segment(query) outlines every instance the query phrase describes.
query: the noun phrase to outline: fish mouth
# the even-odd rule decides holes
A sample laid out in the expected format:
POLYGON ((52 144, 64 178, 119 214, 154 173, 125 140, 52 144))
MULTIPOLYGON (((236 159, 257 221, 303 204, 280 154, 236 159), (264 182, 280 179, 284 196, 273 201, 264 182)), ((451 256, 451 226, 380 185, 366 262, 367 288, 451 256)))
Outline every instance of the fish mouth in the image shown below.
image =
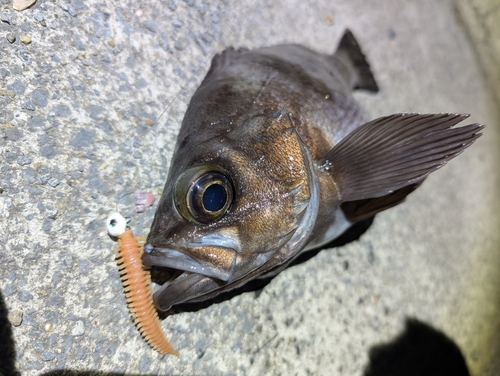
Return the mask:
POLYGON ((154 292, 153 297, 157 308, 166 312, 172 305, 184 302, 205 293, 203 286, 208 283, 220 286, 230 283, 235 273, 238 254, 241 250, 241 244, 238 237, 217 233, 211 233, 185 242, 174 244, 169 241, 165 242, 160 239, 151 239, 149 243, 145 245, 142 260, 144 266, 149 267, 153 266, 166 268, 171 277, 154 292))
POLYGON ((187 247, 183 247, 182 251, 165 247, 156 247, 150 244, 145 245, 143 261, 147 266, 157 266, 166 267, 171 269, 184 271, 193 274, 197 274, 218 279, 222 281, 229 281, 233 274, 235 269, 237 253, 235 249, 218 246, 204 245, 200 245, 197 243, 192 243, 187 247))
MULTIPOLYGON (((187 247, 183 247, 179 250, 165 247, 156 247, 150 244, 146 244, 142 260, 146 266, 156 266, 169 268, 172 273, 171 278, 166 282, 152 295, 158 310, 167 311, 173 305, 189 300, 204 293, 203 288, 195 286, 203 281, 211 280, 216 283, 222 285, 228 282, 233 275, 236 263, 237 253, 235 249, 199 242, 197 243, 189 243, 187 247)), ((224 245, 231 245, 231 242, 223 242, 224 245)))

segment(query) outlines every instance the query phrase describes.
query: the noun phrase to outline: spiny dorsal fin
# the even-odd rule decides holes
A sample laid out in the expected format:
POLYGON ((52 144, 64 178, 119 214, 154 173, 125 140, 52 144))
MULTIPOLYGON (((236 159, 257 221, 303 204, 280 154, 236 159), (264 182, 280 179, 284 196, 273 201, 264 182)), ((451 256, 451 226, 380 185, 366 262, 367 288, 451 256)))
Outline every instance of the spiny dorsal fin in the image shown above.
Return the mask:
POLYGON ((350 30, 346 30, 340 42, 335 55, 339 56, 344 55, 348 58, 356 72, 357 76, 355 80, 353 89, 361 89, 374 92, 378 92, 379 90, 378 86, 372 73, 369 65, 356 39, 350 30))
POLYGON ((404 187, 419 182, 431 172, 441 167, 448 161, 458 155, 479 137, 484 126, 477 124, 473 124, 457 128, 451 128, 469 116, 457 114, 397 114, 377 119, 363 125, 341 140, 326 156, 322 162, 328 167, 338 187, 342 202, 359 200, 384 196, 404 187))
POLYGON ((231 64, 243 54, 249 51, 247 48, 240 48, 236 49, 231 46, 220 53, 218 53, 214 56, 212 60, 211 65, 204 80, 204 81, 210 76, 216 72, 224 69, 231 65, 231 64))

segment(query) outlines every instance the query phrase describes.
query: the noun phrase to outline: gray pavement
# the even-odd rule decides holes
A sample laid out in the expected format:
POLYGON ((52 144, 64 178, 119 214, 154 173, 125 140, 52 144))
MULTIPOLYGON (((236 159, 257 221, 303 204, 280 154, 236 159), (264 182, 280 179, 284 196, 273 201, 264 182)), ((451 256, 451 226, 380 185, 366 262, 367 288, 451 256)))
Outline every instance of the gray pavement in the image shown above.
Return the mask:
POLYGON ((374 363, 369 349, 393 341, 405 331, 405 320, 411 317, 444 334, 460 348, 472 375, 500 375, 500 201, 498 76, 500 21, 500 7, 493 1, 367 0, 242 2, 164 1, 40 1, 23 12, 14 11, 10 0, 0 0, 0 259, 0 291, 9 314, 16 351, 15 366, 24 375, 48 374, 63 370, 135 374, 230 375, 363 375, 374 363), (353 30, 368 58, 382 91, 377 95, 355 94, 372 118, 397 112, 471 112, 471 121, 489 124, 483 137, 465 153, 434 174, 404 204, 379 215, 361 239, 340 248, 323 251, 311 259, 280 274, 260 294, 249 292, 199 311, 174 315, 163 320, 163 328, 180 353, 179 358, 159 356, 144 343, 129 318, 113 253, 115 243, 105 234, 104 219, 115 208, 132 218, 131 225, 137 235, 146 235, 155 208, 135 215, 130 194, 139 187, 160 193, 187 101, 207 71, 212 55, 229 46, 256 47, 281 43, 300 43, 322 52, 332 52, 345 27, 353 30))

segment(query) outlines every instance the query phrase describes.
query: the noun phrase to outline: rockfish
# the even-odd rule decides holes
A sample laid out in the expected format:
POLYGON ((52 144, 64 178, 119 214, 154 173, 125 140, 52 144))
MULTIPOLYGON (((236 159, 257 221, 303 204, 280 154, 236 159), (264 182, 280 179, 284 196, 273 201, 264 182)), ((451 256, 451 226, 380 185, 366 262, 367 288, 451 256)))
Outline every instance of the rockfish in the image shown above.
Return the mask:
POLYGON ((369 121, 350 93, 358 88, 377 93, 378 87, 365 58, 351 32, 346 31, 334 55, 321 54, 299 45, 281 45, 253 50, 229 48, 214 57, 209 72, 193 96, 182 123, 168 176, 147 241, 142 260, 144 265, 164 267, 171 272, 171 278, 153 294, 158 310, 168 311, 174 304, 203 301, 257 278, 273 276, 281 271, 300 254, 326 244, 340 235, 353 224, 403 202, 406 196, 420 185, 427 175, 458 155, 480 137, 483 126, 476 124, 452 128, 468 116, 459 114, 395 114, 369 121))

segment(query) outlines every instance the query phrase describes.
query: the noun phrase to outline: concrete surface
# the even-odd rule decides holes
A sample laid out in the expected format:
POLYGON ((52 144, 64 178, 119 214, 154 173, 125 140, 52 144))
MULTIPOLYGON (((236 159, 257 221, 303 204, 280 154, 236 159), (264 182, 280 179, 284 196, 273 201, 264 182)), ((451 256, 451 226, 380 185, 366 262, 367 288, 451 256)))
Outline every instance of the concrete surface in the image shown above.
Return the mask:
MULTIPOLYGON (((15 365, 23 375, 54 374, 96 374, 100 373, 210 375, 363 375, 374 364, 370 350, 405 334, 405 318, 413 318, 447 336, 461 350, 471 375, 500 375, 500 326, 499 119, 493 78, 483 74, 495 71, 492 60, 478 57, 477 53, 489 48, 498 56, 500 48, 492 39, 479 49, 474 48, 477 26, 466 2, 423 0, 361 0, 315 1, 217 2, 213 5, 196 0, 148 1, 38 1, 32 8, 16 13, 9 0, 0 0, 0 240, 0 288, 11 323, 16 354, 15 365), (116 208, 133 218, 131 224, 137 234, 146 234, 154 209, 135 216, 129 193, 143 187, 158 193, 163 185, 175 139, 187 102, 208 68, 210 56, 228 46, 256 47, 286 42, 301 43, 323 52, 332 52, 345 27, 352 29, 369 59, 382 90, 377 96, 356 95, 372 117, 404 111, 472 113, 471 121, 489 124, 484 135, 475 145, 432 176, 402 205, 380 215, 359 241, 317 255, 305 263, 284 271, 259 294, 246 293, 200 311, 180 314, 164 319, 163 328, 181 354, 179 358, 159 356, 144 343, 129 318, 113 254, 114 244, 106 234, 103 223, 108 213, 116 208)), ((477 0, 471 4, 499 19, 499 7, 477 0)))

